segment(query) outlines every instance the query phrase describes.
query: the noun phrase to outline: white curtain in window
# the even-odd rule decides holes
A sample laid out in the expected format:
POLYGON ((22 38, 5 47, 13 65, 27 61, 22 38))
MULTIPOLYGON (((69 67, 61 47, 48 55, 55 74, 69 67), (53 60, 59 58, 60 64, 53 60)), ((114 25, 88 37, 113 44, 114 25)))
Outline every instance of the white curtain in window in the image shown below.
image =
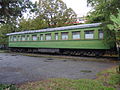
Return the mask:
POLYGON ((40 40, 43 40, 43 35, 40 35, 40 40))
POLYGON ((10 41, 13 41, 13 37, 10 37, 10 41))
POLYGON ((25 36, 22 36, 22 41, 25 41, 25 36))
POLYGON ((18 36, 18 41, 20 41, 20 36, 18 36))
POLYGON ((17 38, 15 37, 12 38, 14 39, 12 40, 17 41, 17 38))
POLYGON ((99 39, 103 39, 103 31, 99 31, 99 39))
POLYGON ((46 40, 51 40, 51 34, 46 34, 45 37, 46 35, 46 40))
POLYGON ((30 39, 29 35, 28 37, 27 35, 27 41, 31 40, 30 39))
POLYGON ((21 35, 19 38, 19 41, 21 41, 21 35))
POLYGON ((72 35, 73 39, 80 39, 80 32, 76 31, 77 32, 72 32, 72 35))
POLYGON ((55 36, 55 40, 58 40, 58 33, 56 33, 55 36))
POLYGON ((64 32, 60 35, 62 35, 62 40, 68 40, 68 33, 66 32, 64 32))
POLYGON ((35 41, 37 40, 37 36, 35 34, 33 37, 32 35, 32 40, 35 41))
POLYGON ((85 39, 93 39, 94 38, 94 34, 93 31, 85 31, 85 39))

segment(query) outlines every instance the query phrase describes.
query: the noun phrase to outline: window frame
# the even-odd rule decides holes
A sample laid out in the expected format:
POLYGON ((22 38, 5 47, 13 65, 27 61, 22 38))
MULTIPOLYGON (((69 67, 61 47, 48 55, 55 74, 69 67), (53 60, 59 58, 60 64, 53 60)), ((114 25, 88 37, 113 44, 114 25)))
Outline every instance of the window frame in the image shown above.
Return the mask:
POLYGON ((21 37, 21 41, 27 41, 26 40, 25 35, 22 35, 21 37), (24 40, 23 39, 24 36, 24 40))
POLYGON ((22 41, 22 39, 20 35, 18 37, 18 41, 22 41))
POLYGON ((104 38, 104 31, 102 30, 98 30, 98 39, 105 39, 104 38), (102 31, 102 38, 100 36, 100 31, 102 31))
POLYGON ((33 35, 32 36, 32 41, 36 41, 38 40, 37 34, 33 35), (34 40, 33 37, 36 36, 36 39, 34 40))
POLYGON ((84 33, 84 39, 94 39, 95 38, 94 31, 95 30, 85 30, 84 33), (86 38, 86 32, 94 32, 91 34, 93 34, 92 38, 86 38))
POLYGON ((30 35, 26 35, 26 41, 30 41, 30 35))
POLYGON ((10 40, 12 43, 13 39, 13 36, 10 36, 10 40))
POLYGON ((42 34, 40 34, 40 41, 43 41, 44 39, 44 35, 42 34), (42 40, 41 38, 42 35, 42 40))
POLYGON ((59 37, 58 33, 55 33, 55 37, 54 35, 55 39, 55 40, 59 40, 59 37), (56 37, 57 34, 57 39, 56 37))
POLYGON ((52 40, 52 34, 51 33, 47 33, 46 35, 45 33, 45 40, 48 40, 46 41, 51 40, 52 40), (48 34, 49 36, 50 34, 50 39, 48 39, 46 38, 48 34))
POLYGON ((16 42, 17 40, 17 36, 13 36, 13 41, 16 42))
POLYGON ((81 38, 80 31, 72 31, 72 40, 80 40, 81 38), (78 32, 79 34, 79 38, 74 38, 73 33, 75 33, 78 32))
POLYGON ((69 40, 69 32, 61 32, 61 40, 69 40), (63 33, 67 33, 67 39, 63 39, 62 35, 63 33))

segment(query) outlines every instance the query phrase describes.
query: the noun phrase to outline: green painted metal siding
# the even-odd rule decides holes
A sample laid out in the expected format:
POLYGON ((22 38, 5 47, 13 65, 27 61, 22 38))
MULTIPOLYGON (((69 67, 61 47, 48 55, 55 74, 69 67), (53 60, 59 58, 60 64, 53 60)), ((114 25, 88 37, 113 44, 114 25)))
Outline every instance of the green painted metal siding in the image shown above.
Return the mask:
MULTIPOLYGON (((82 49, 109 49, 109 46, 105 44, 104 44, 103 40, 98 39, 98 29, 100 29, 100 27, 96 27, 98 28, 88 28, 82 29, 66 30, 62 31, 46 32, 37 33, 29 34, 22 34, 25 35, 30 35, 30 41, 19 41, 15 42, 13 41, 11 42, 10 40, 9 44, 9 47, 29 47, 33 48, 31 47, 36 48, 67 48, 82 49), (94 32, 94 39, 90 39, 86 40, 85 38, 85 34, 84 32, 88 30, 88 31, 93 30, 94 32), (75 31, 80 31, 80 40, 72 40, 72 32, 75 31), (66 40, 61 40, 61 33, 64 32, 68 32, 68 38, 70 39, 66 40), (45 40, 45 34, 49 34, 50 32, 52 36, 52 40, 45 40), (32 35, 37 35, 38 39, 37 41, 32 41, 32 35), (40 39, 40 34, 43 34, 44 38, 42 42, 40 39), (55 33, 58 33, 58 40, 55 40, 55 33)), ((22 36, 20 35, 13 35, 16 36, 22 36)))
POLYGON ((108 46, 104 44, 102 40, 63 40, 65 41, 61 40, 59 41, 32 41, 28 42, 30 41, 26 42, 13 42, 9 43, 9 46, 12 47, 29 47, 33 48, 31 47, 38 48, 72 48, 76 49, 74 48, 79 49, 109 49, 109 47, 108 46))

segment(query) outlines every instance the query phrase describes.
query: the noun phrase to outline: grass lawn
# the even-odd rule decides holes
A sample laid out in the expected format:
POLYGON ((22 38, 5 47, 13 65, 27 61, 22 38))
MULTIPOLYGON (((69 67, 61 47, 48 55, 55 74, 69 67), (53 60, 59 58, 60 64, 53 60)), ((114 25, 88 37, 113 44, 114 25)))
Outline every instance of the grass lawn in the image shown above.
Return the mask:
POLYGON ((1 50, 0 48, 0 53, 4 53, 9 51, 7 50, 1 50))
POLYGON ((70 80, 72 79, 62 79, 58 78, 54 79, 50 79, 42 81, 28 83, 23 85, 19 87, 20 89, 21 90, 117 90, 119 88, 120 84, 120 74, 117 73, 116 70, 117 67, 113 67, 113 68, 108 69, 102 72, 98 73, 98 78, 94 80, 88 79, 70 80))
POLYGON ((63 79, 50 79, 48 80, 38 82, 30 83, 29 83, 25 85, 22 85, 20 88, 20 90, 115 90, 115 88, 109 87, 104 86, 102 82, 95 80, 83 79, 77 80, 63 79))
POLYGON ((4 50, 0 50, 0 53, 4 53, 4 50))
POLYGON ((30 82, 20 86, 15 86, 19 88, 15 88, 12 84, 12 86, 6 85, 0 85, 0 90, 120 90, 120 73, 119 75, 116 71, 116 67, 114 67, 109 69, 108 69, 102 72, 98 73, 97 78, 93 80, 89 79, 81 79, 77 80, 67 79, 57 78, 51 79, 40 81, 34 82, 30 82), (5 88, 9 88, 10 89, 5 89, 5 88))

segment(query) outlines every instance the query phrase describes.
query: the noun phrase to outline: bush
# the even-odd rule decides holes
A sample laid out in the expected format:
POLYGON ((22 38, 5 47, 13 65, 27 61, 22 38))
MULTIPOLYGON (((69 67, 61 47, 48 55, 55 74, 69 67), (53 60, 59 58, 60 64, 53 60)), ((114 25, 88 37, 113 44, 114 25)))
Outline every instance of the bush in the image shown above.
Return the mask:
POLYGON ((16 85, 10 85, 0 84, 0 90, 19 90, 14 86, 16 85))

